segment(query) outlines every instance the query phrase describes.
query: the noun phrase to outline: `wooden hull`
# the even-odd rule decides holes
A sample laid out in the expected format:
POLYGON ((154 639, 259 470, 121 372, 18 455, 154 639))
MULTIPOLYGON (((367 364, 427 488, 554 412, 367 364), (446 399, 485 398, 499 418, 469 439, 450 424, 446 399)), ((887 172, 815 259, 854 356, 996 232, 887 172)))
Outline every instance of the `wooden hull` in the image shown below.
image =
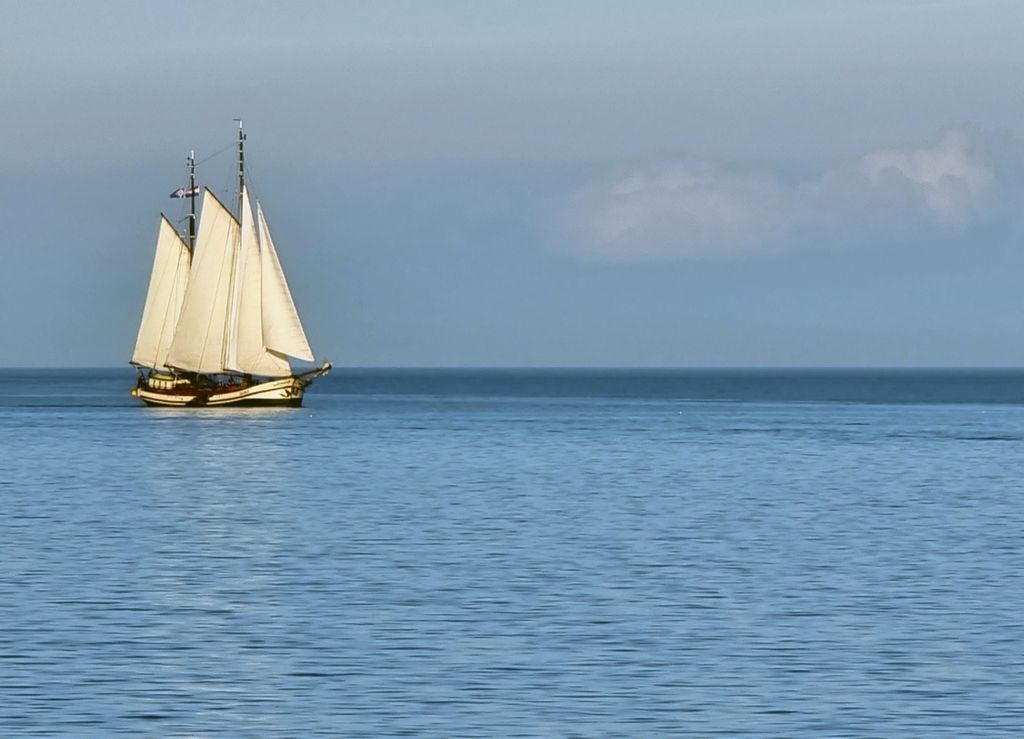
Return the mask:
POLYGON ((289 377, 255 384, 243 387, 235 386, 219 386, 207 389, 200 389, 188 384, 177 384, 172 388, 154 388, 142 385, 132 389, 131 394, 151 406, 174 407, 206 407, 223 406, 246 407, 272 407, 276 406, 297 407, 301 405, 305 389, 312 381, 298 377, 289 377))

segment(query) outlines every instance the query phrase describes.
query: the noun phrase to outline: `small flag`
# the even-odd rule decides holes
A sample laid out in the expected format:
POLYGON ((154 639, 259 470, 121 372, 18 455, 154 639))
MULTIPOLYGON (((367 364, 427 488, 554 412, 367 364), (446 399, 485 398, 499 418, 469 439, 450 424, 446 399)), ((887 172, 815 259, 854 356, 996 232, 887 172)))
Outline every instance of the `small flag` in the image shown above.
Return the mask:
POLYGON ((185 198, 194 195, 198 195, 200 189, 198 184, 192 188, 184 187, 179 188, 169 195, 170 198, 185 198))

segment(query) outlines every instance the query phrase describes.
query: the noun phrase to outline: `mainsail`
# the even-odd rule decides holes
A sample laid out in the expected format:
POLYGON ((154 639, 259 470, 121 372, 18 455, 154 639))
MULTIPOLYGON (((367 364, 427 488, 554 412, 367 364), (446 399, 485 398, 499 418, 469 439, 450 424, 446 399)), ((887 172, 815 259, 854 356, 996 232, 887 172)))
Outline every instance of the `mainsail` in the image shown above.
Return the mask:
POLYGON ((291 370, 285 355, 308 361, 314 360, 261 210, 257 204, 258 219, 254 221, 247 190, 243 188, 241 225, 209 190, 205 191, 200 219, 195 261, 165 364, 180 370, 212 374, 232 372, 275 377, 290 376, 291 370))
POLYGON ((189 278, 190 255, 188 247, 165 216, 161 218, 155 256, 142 318, 131 362, 140 366, 167 370, 167 356, 174 334, 189 278))
POLYGON ((291 375, 291 368, 284 357, 267 349, 264 341, 263 330, 261 259, 255 224, 247 190, 243 187, 241 202, 241 223, 240 244, 233 283, 232 314, 229 323, 226 369, 253 375, 282 377, 291 375))
POLYGON ((261 206, 257 201, 257 216, 259 231, 260 257, 262 272, 262 332, 265 346, 274 352, 310 362, 315 360, 303 328, 269 232, 261 206))
POLYGON ((191 372, 216 374, 224 372, 227 358, 226 346, 229 333, 230 299, 239 248, 239 223, 210 190, 205 188, 196 245, 196 254, 175 335, 167 357, 167 364, 174 368, 191 372))

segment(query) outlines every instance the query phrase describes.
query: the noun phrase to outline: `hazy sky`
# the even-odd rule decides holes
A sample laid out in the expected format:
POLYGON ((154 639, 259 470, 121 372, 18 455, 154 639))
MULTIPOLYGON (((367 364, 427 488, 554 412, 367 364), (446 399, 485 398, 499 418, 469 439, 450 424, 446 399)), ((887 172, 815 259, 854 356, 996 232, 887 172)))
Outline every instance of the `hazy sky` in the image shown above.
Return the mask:
MULTIPOLYGON (((1013 0, 800 0, 708 2, 386 2, 178 2, 3 2, 0 30, 0 250, 0 366, 122 365, 129 359, 141 313, 160 212, 180 219, 184 207, 166 195, 183 183, 184 157, 194 147, 201 160, 233 142, 235 116, 246 119, 253 190, 262 200, 314 350, 339 365, 713 365, 1024 365, 1024 3, 1013 0)), ((202 166, 200 180, 230 198, 233 160, 227 151, 202 166)))

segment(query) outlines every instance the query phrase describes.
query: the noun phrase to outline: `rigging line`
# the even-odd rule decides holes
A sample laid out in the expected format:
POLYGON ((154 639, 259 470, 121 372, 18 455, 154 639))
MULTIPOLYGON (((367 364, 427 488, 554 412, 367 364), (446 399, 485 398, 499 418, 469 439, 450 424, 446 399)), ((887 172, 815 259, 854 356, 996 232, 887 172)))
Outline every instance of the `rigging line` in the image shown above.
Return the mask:
POLYGON ((237 144, 237 142, 232 142, 224 147, 200 160, 196 161, 195 164, 197 166, 204 163, 217 156, 223 153, 229 149, 237 144))
MULTIPOLYGON (((233 183, 237 182, 236 175, 230 172, 226 177, 226 181, 218 191, 224 193, 229 193, 232 191, 233 183)), ((224 200, 229 200, 229 197, 225 196, 224 200)))
POLYGON ((252 166, 247 160, 246 165, 246 177, 247 185, 252 184, 248 188, 250 192, 259 192, 258 181, 253 172, 252 166))

